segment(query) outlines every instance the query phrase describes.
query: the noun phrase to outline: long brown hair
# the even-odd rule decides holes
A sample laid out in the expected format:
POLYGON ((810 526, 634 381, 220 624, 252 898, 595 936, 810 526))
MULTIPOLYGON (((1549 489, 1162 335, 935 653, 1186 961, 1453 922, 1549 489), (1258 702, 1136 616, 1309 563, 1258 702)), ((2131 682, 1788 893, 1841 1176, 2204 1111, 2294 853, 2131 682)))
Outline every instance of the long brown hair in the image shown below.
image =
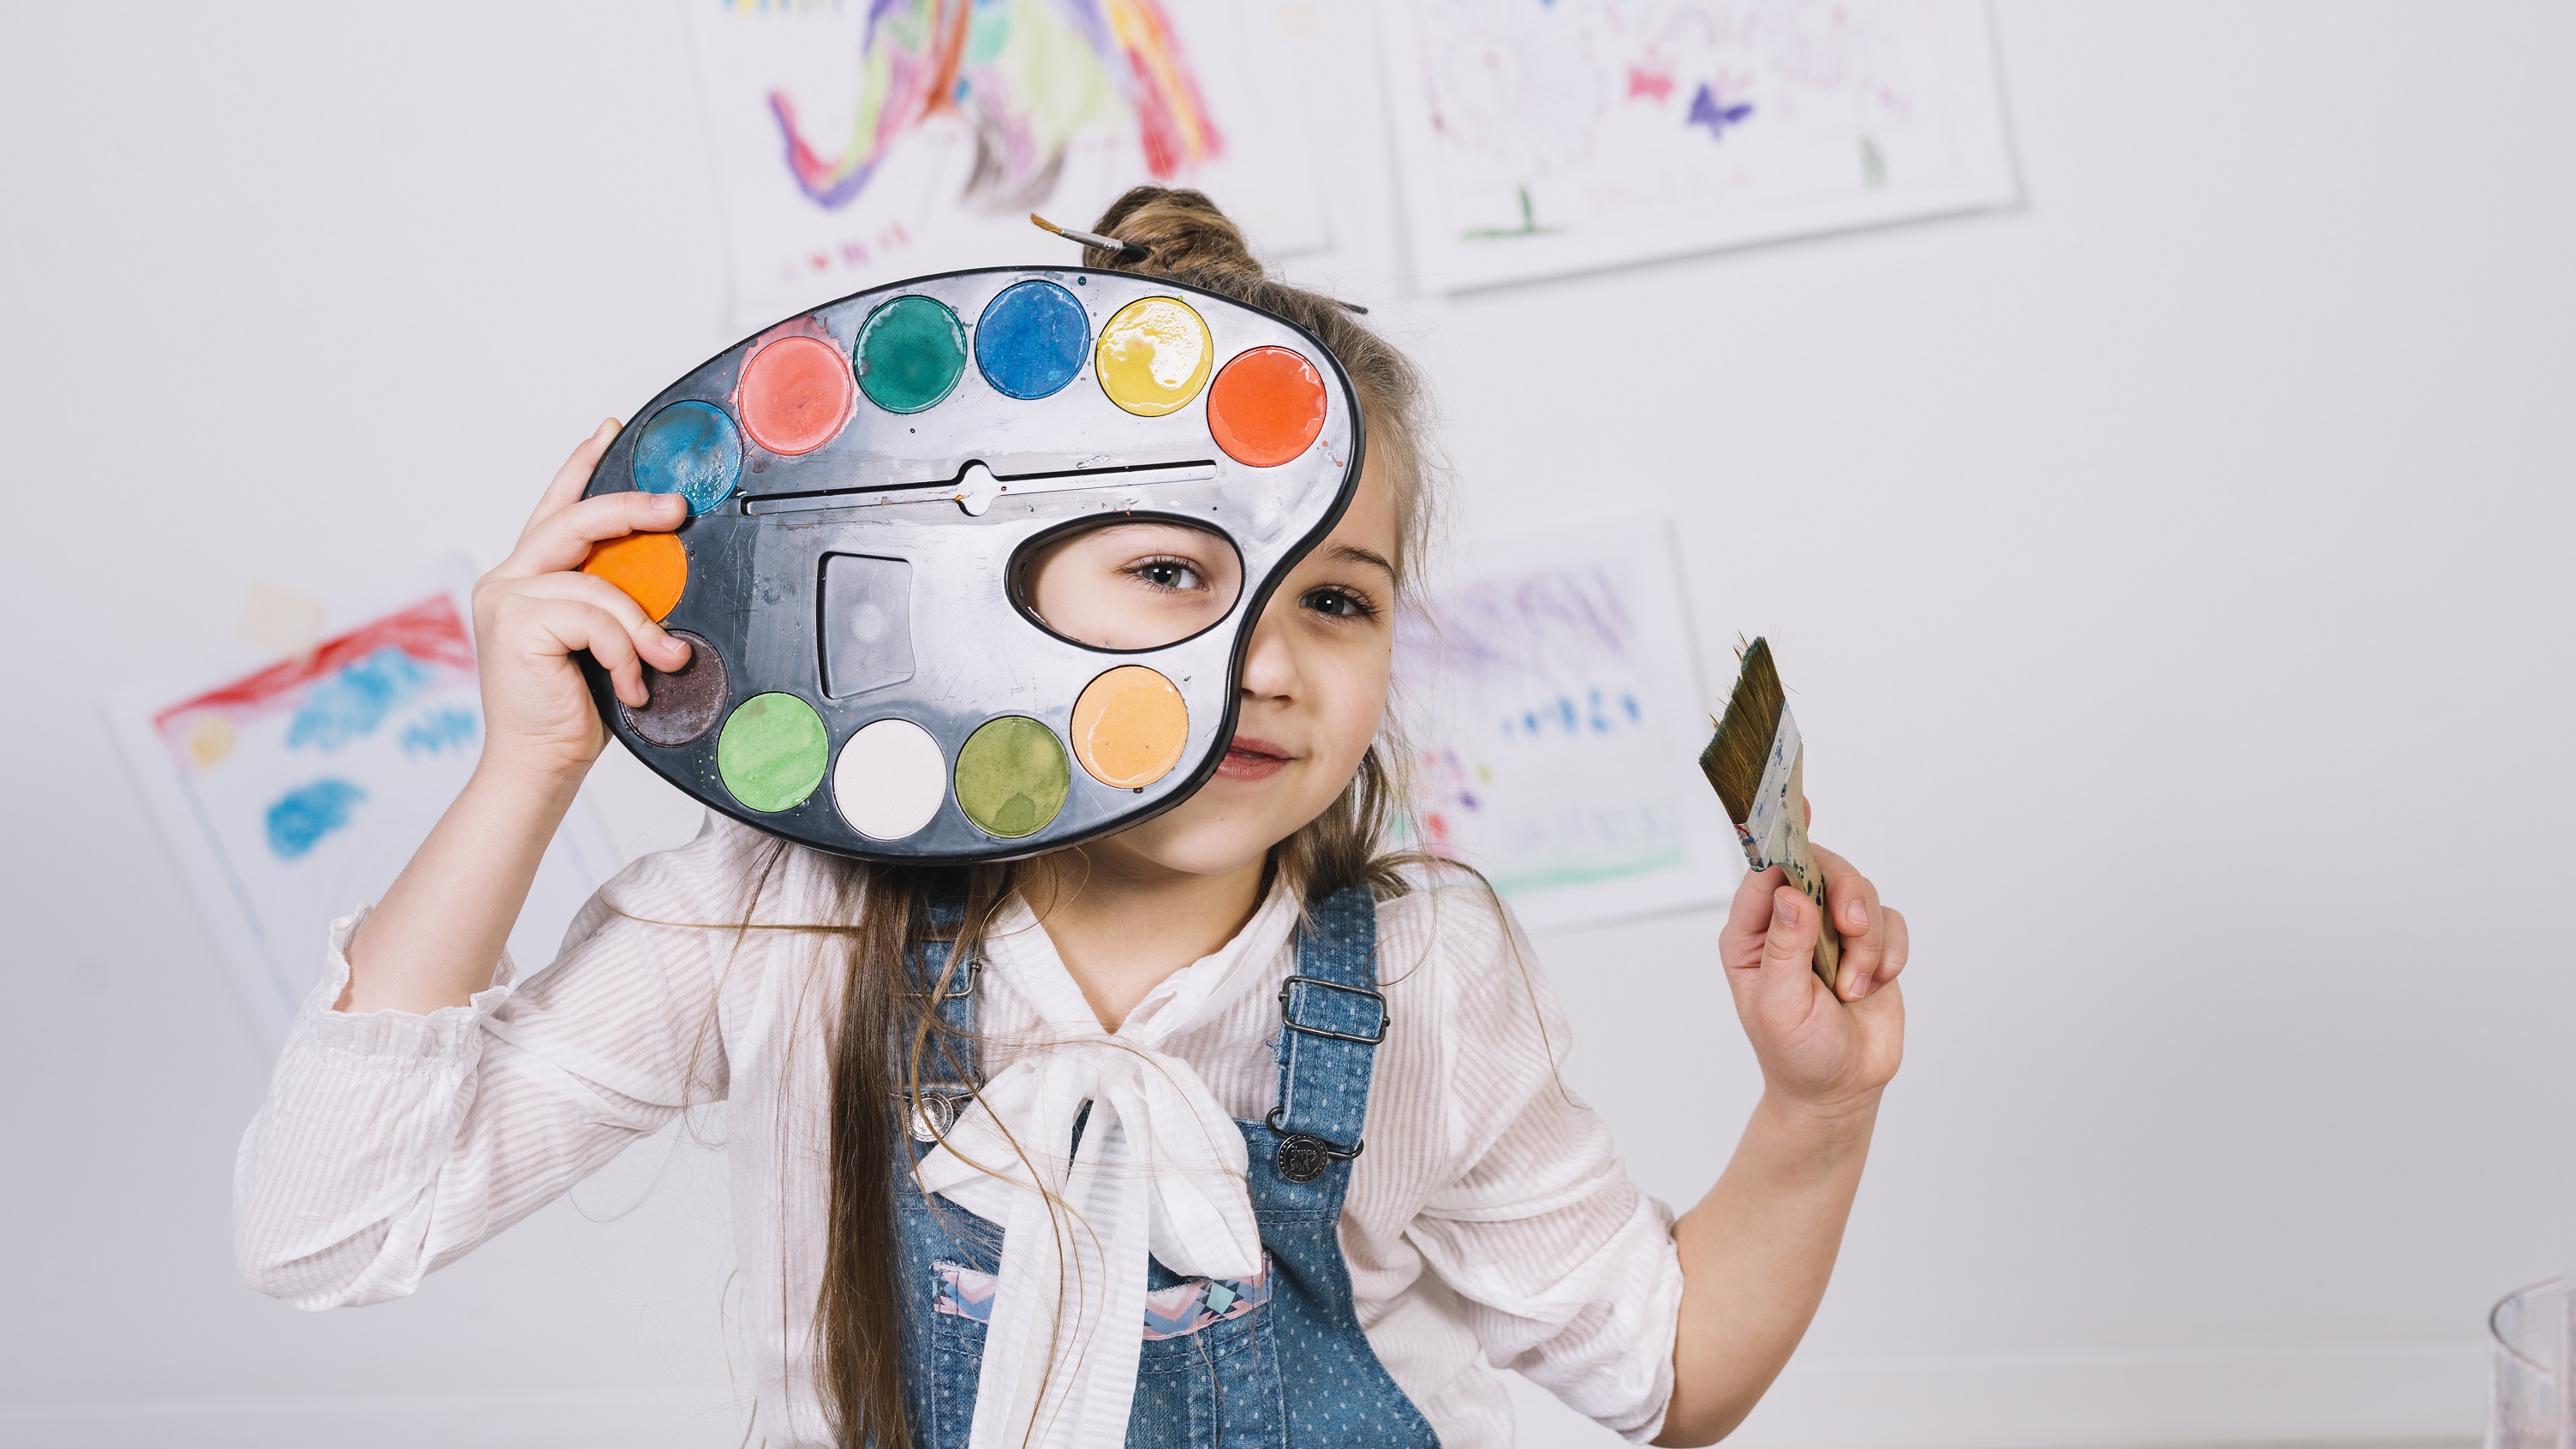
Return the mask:
MULTIPOLYGON (((895 1175, 899 1099, 912 1093, 930 1065, 948 1080, 963 1080, 973 1043, 952 1037, 907 985, 904 961, 923 941, 952 936, 951 971, 973 951, 1016 883, 1007 866, 946 871, 819 857, 833 884, 830 933, 843 942, 841 1004, 830 1029, 829 1183, 825 1259, 815 1325, 817 1384, 840 1443, 889 1449, 910 1443, 902 1386, 901 1315, 909 1287, 898 1280, 896 1192, 913 1189, 895 1175), (953 928, 935 923, 926 906, 935 894, 965 897, 964 920, 953 928)), ((1114 202, 1092 229, 1149 248, 1147 260, 1127 263, 1105 250, 1086 248, 1084 264, 1171 278, 1269 311, 1302 326, 1334 354, 1360 393, 1370 455, 1394 497, 1398 534, 1395 564, 1399 597, 1409 592, 1432 520, 1422 381, 1411 363, 1339 301, 1276 281, 1253 255, 1240 229, 1200 192, 1138 186, 1114 202)), ((1399 869, 1415 857, 1381 848, 1400 795, 1380 742, 1366 753, 1353 779, 1330 807, 1273 849, 1272 870, 1303 899, 1365 883, 1383 900, 1406 889, 1399 869)))

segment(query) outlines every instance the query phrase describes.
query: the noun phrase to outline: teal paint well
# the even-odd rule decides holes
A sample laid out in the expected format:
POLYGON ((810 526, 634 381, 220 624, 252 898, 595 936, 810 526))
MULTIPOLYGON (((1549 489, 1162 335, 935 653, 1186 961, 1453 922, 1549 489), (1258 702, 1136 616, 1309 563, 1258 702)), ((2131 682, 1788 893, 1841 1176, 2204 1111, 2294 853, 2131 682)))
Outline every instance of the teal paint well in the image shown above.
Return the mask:
POLYGON ((908 295, 886 302, 873 311, 860 329, 853 348, 857 378, 862 392, 879 407, 894 413, 917 413, 936 405, 953 391, 964 371, 967 355, 965 330, 953 310, 928 296, 908 295))

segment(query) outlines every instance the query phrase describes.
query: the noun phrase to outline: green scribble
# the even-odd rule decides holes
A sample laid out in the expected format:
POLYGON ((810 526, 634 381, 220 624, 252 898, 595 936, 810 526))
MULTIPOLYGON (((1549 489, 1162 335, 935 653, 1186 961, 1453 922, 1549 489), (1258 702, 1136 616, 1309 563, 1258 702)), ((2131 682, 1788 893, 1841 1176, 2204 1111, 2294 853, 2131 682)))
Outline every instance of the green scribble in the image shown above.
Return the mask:
POLYGON ((1534 218, 1534 208, 1528 187, 1524 185, 1516 187, 1522 223, 1516 228, 1472 228, 1463 234, 1467 239, 1476 240, 1496 239, 1545 234, 1558 229, 1538 225, 1534 218))
POLYGON ((1874 188, 1885 185, 1886 171, 1884 159, 1872 138, 1863 137, 1861 141, 1861 156, 1864 181, 1867 186, 1874 188))
POLYGON ((1679 846, 1653 855, 1597 865, 1545 868, 1491 878, 1495 888, 1507 897, 1519 892, 1584 884, 1645 874, 1682 865, 1686 862, 1686 852, 1679 846))

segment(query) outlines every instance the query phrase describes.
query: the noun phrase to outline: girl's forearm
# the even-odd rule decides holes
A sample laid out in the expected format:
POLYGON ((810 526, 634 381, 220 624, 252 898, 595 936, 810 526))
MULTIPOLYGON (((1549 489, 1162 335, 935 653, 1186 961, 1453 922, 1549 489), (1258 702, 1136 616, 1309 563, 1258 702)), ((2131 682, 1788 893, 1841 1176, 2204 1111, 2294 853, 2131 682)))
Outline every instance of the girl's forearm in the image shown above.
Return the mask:
POLYGON ((390 1009, 420 1014, 465 1003, 488 985, 542 858, 579 788, 580 776, 540 769, 512 769, 487 757, 348 945, 350 979, 336 1009, 352 1012, 390 1009))
POLYGON ((1754 1113, 1723 1176, 1697 1206, 1677 1220, 1674 1235, 1685 1279, 1675 1351, 1675 1384, 1659 1445, 1707 1445, 1728 1434, 1748 1415, 1800 1342, 1827 1285, 1866 1159, 1878 1098, 1829 1111, 1765 1094, 1754 1113))

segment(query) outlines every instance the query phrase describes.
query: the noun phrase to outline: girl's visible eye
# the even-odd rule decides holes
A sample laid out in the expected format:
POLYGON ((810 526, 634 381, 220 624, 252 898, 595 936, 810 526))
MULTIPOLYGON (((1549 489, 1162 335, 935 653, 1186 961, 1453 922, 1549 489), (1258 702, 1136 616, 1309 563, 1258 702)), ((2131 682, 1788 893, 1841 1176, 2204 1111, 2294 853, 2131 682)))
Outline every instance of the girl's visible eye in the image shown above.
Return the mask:
POLYGON ((1358 591, 1339 585, 1327 585, 1309 591, 1300 601, 1301 606, 1335 619, 1373 620, 1380 616, 1377 607, 1358 591))
POLYGON ((1206 588, 1206 581, 1197 566, 1186 560, 1175 557, 1164 556, 1140 560, 1127 566, 1125 572, 1151 588, 1173 591, 1196 591, 1206 588))

